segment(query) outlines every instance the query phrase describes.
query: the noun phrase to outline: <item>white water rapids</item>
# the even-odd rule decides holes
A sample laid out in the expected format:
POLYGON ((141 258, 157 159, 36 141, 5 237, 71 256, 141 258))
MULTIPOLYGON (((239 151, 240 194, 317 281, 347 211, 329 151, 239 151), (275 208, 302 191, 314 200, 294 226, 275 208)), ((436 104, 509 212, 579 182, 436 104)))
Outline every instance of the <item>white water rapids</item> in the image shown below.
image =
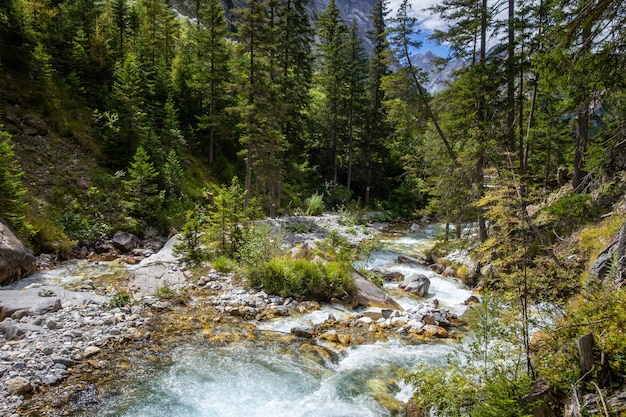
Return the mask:
MULTIPOLYGON (((162 417, 311 417, 316 416, 337 417, 389 416, 393 414, 376 400, 376 387, 391 386, 387 391, 397 400, 407 401, 412 393, 411 388, 404 385, 398 375, 400 369, 409 370, 422 361, 443 366, 447 355, 455 349, 454 344, 444 343, 404 344, 399 337, 391 341, 349 347, 334 360, 320 360, 279 343, 260 344, 250 341, 232 343, 225 347, 186 345, 176 347, 170 354, 171 362, 156 366, 138 376, 134 376, 130 365, 128 378, 120 378, 120 388, 77 416, 162 417)), ((431 283, 428 298, 437 298, 441 306, 461 314, 464 307, 460 303, 472 294, 455 280, 439 276, 426 267, 396 263, 398 254, 416 256, 434 243, 433 237, 434 229, 428 229, 423 233, 383 241, 385 247, 370 258, 367 268, 382 267, 405 274, 416 272, 429 276, 431 283)), ((287 332, 293 327, 321 323, 331 314, 338 319, 355 314, 340 306, 328 305, 317 311, 298 317, 279 318, 269 323, 259 323, 257 327, 269 334, 287 332)), ((425 302, 394 291, 397 284, 386 284, 395 299, 406 308, 425 302)))

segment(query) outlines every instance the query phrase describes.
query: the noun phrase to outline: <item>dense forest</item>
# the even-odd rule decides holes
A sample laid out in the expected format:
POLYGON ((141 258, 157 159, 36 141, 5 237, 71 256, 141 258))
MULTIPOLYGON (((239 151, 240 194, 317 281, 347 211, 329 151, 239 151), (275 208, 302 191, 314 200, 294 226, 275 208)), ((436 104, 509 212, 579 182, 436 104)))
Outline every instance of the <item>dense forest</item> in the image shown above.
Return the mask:
MULTIPOLYGON (((447 23, 431 37, 450 47, 450 56, 467 62, 440 92, 431 95, 423 86, 428 76, 412 60, 420 50, 418 22, 406 0, 393 12, 386 0, 377 0, 369 14, 372 24, 366 48, 357 23, 343 20, 334 0, 318 16, 310 16, 305 0, 250 0, 228 20, 220 0, 192 1, 193 16, 180 16, 165 0, 3 0, 0 9, 0 213, 35 250, 68 254, 75 241, 105 239, 119 229, 140 234, 149 226, 165 233, 172 227, 187 233, 207 219, 206 206, 236 202, 248 213, 231 221, 284 214, 316 214, 325 210, 377 212, 382 219, 425 218, 451 225, 476 224, 477 237, 468 244, 484 269, 480 286, 506 296, 508 325, 519 324, 519 332, 510 330, 525 364, 524 370, 507 368, 510 358, 489 357, 489 372, 481 368, 482 398, 469 380, 439 378, 439 385, 426 375, 414 374, 412 382, 433 394, 421 397, 452 415, 522 415, 532 409, 531 381, 546 381, 556 394, 549 401, 560 402, 572 392, 587 391, 607 395, 624 385, 626 312, 622 289, 625 258, 615 255, 598 286, 586 270, 623 224, 626 162, 626 5, 623 1, 559 0, 523 1, 442 0, 430 10, 447 23), (531 305, 554 304, 556 331, 532 344, 531 305), (575 339, 587 333, 595 334, 597 366, 579 376, 575 339), (447 384, 460 386, 455 396, 447 384)), ((486 342, 477 351, 490 352, 493 346, 486 342)), ((467 283, 477 285, 470 270, 467 283)))

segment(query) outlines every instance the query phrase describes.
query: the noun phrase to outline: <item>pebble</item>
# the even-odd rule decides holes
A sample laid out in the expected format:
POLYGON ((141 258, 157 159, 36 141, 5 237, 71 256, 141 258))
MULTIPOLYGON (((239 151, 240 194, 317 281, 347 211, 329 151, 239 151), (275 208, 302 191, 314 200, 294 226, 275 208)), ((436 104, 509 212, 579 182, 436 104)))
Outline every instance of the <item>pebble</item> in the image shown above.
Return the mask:
POLYGON ((143 307, 138 305, 126 310, 118 309, 111 310, 107 305, 76 305, 68 303, 64 304, 57 311, 58 303, 49 303, 54 307, 46 311, 40 311, 40 315, 34 315, 34 311, 20 310, 0 323, 0 416, 12 416, 23 401, 23 396, 42 386, 48 386, 60 383, 69 375, 68 371, 82 360, 88 360, 105 349, 108 341, 147 338, 150 334, 140 329, 150 320, 142 317, 143 307))

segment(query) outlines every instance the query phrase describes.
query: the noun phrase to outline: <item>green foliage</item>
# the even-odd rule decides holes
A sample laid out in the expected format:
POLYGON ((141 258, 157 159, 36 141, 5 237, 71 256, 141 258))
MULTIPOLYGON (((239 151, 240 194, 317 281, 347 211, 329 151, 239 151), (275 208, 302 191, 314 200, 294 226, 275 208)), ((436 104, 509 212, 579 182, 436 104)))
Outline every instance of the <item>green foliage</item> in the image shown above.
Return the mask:
POLYGON ((477 319, 473 326, 474 336, 467 349, 463 349, 448 357, 447 368, 438 367, 433 365, 422 364, 405 376, 405 380, 417 389, 413 397, 421 407, 427 410, 433 409, 440 415, 464 417, 468 416, 501 416, 522 417, 531 416, 533 404, 528 401, 527 396, 530 392, 532 380, 523 372, 518 349, 509 338, 514 335, 507 320, 503 322, 499 316, 499 300, 485 299, 475 312, 477 319))
POLYGON ((159 173, 155 168, 144 148, 140 146, 137 150, 128 170, 128 179, 121 180, 125 191, 125 198, 124 205, 132 215, 144 220, 149 224, 155 221, 160 210, 164 199, 164 193, 159 191, 157 180, 159 173))
POLYGON ((310 216, 319 215, 324 211, 325 207, 323 199, 323 195, 316 193, 311 196, 305 200, 305 214, 310 216))
POLYGON ((219 272, 224 273, 228 273, 233 271, 237 267, 236 262, 231 259, 225 256, 219 256, 211 261, 212 266, 219 272))
POLYGON ((215 193, 213 206, 209 208, 206 235, 211 258, 224 255, 234 259, 240 259, 240 252, 249 229, 253 227, 253 220, 259 216, 260 209, 253 198, 246 207, 245 192, 240 186, 238 178, 234 176, 229 187, 220 187, 215 193))
POLYGON ((285 297, 289 296, 304 297, 327 301, 334 297, 342 297, 353 288, 352 279, 352 270, 349 264, 342 262, 332 262, 324 263, 314 262, 302 259, 280 258, 274 258, 269 261, 254 265, 250 269, 249 280, 252 285, 269 293, 278 294, 285 297))
POLYGON ((276 235, 270 226, 262 223, 252 225, 244 230, 242 242, 238 255, 239 261, 245 266, 252 266, 273 258, 277 256, 282 252, 281 247, 283 241, 281 235, 276 235))
POLYGON ((130 294, 126 292, 118 292, 112 297, 109 303, 110 306, 115 308, 116 307, 123 307, 132 303, 132 298, 130 294))
POLYGON ((556 319, 555 328, 551 333, 552 337, 547 339, 536 355, 537 371, 557 389, 568 390, 580 379, 578 350, 576 346, 576 339, 589 333, 593 334, 595 342, 594 361, 596 365, 587 380, 596 381, 602 387, 622 386, 624 369, 626 369, 626 336, 623 331, 626 325, 626 304, 624 300, 626 292, 623 288, 617 289, 608 284, 600 288, 590 289, 588 294, 575 296, 567 306, 564 314, 556 319))
POLYGON ((206 254, 202 247, 202 242, 201 237, 207 221, 208 219, 205 206, 197 205, 194 210, 188 210, 186 213, 186 220, 180 232, 183 241, 175 246, 175 251, 178 253, 183 253, 186 261, 198 264, 205 259, 206 254))
POLYGON ((15 158, 10 134, 2 130, 2 125, 0 125, 0 217, 5 219, 11 225, 16 228, 18 232, 28 237, 34 233, 33 227, 26 219, 26 215, 28 208, 28 204, 24 201, 24 197, 27 191, 22 185, 20 180, 23 174, 20 167, 19 163, 15 158))
POLYGON ((619 230, 626 219, 626 217, 622 215, 615 215, 598 224, 590 225, 581 230, 578 246, 583 255, 587 256, 590 260, 594 260, 597 256, 610 242, 619 230))
POLYGON ((351 262, 358 259, 358 254, 357 249, 350 244, 347 239, 341 236, 335 231, 333 231, 326 236, 322 241, 318 243, 318 247, 322 252, 325 259, 342 262, 351 262))
POLYGON ((554 224, 559 232, 566 233, 588 222, 597 216, 598 212, 594 202, 590 196, 585 194, 572 193, 560 198, 552 204, 545 208, 545 212, 550 216, 551 223, 554 224))

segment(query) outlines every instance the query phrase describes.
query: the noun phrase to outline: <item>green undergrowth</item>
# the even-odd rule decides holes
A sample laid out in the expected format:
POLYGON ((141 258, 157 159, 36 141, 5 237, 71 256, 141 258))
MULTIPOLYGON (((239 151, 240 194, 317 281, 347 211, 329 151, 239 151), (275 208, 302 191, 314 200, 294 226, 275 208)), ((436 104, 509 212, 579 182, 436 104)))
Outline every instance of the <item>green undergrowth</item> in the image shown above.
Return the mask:
POLYGON ((323 301, 327 301, 334 297, 340 298, 353 291, 352 275, 353 271, 350 265, 344 262, 314 262, 304 259, 294 259, 282 257, 273 259, 250 268, 249 281, 251 285, 268 293, 278 294, 284 297, 291 296, 309 298, 323 301))

